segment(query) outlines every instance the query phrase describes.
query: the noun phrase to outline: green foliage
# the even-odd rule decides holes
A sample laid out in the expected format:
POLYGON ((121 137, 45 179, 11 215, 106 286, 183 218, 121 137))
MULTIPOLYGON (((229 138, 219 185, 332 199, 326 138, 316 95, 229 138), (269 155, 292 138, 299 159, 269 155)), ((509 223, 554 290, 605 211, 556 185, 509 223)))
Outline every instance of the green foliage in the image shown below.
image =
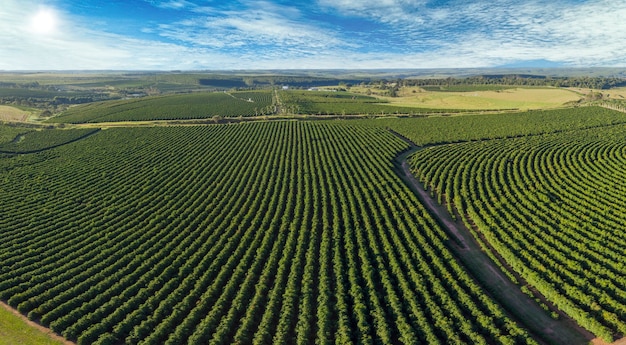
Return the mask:
POLYGON ((363 103, 380 103, 383 102, 374 97, 367 96, 343 92, 321 91, 280 91, 280 98, 286 103, 294 103, 298 104, 307 103, 356 103, 354 102, 363 103))
POLYGON ((41 130, 37 130, 18 135, 13 141, 6 143, 0 145, 0 153, 31 153, 52 148, 75 141, 97 132, 100 129, 45 129, 41 130))
POLYGON ((228 125, 108 129, 78 142, 35 154, 0 157, 0 208, 0 298, 79 344, 143 343, 150 344, 219 343, 329 343, 350 342, 454 344, 535 344, 525 331, 512 322, 460 266, 446 246, 446 234, 394 172, 390 161, 408 145, 381 128, 337 125, 326 122, 265 122, 228 125))
MULTIPOLYGON (((15 97, 16 98, 25 98, 48 99, 52 99, 56 97, 69 95, 65 92, 37 89, 15 88, 0 88, 0 99, 15 97)), ((75 93, 72 95, 79 96, 86 96, 86 93, 75 93)))
POLYGON ((224 75, 206 74, 204 75, 197 75, 197 82, 201 85, 207 87, 212 87, 224 89, 237 88, 267 88, 279 86, 287 86, 297 88, 306 88, 318 86, 324 86, 351 83, 359 83, 370 78, 357 79, 351 78, 346 79, 333 76, 333 77, 298 76, 282 75, 256 75, 252 74, 248 75, 224 75))
POLYGON ((510 137, 556 132, 615 124, 626 123, 626 114, 611 110, 598 107, 580 107, 554 110, 499 114, 463 116, 416 118, 388 118, 368 120, 354 120, 356 124, 360 124, 390 128, 400 133, 418 145, 425 145, 510 137))
POLYGON ((510 74, 508 75, 486 75, 461 78, 429 79, 406 79, 402 81, 404 85, 411 86, 425 86, 434 91, 450 91, 457 89, 460 91, 477 91, 484 87, 531 86, 569 87, 599 89, 608 89, 626 85, 626 83, 623 78, 613 77, 596 77, 582 76, 560 77, 550 77, 539 75, 520 75, 510 74))
POLYGON ((626 125, 615 125, 603 127, 544 135, 437 146, 419 151, 412 157, 412 165, 416 176, 448 203, 454 202, 461 215, 465 215, 496 251, 508 264, 558 308, 570 316, 580 325, 608 342, 613 341, 613 334, 626 334, 626 287, 624 283, 626 268, 623 261, 626 245, 626 215, 623 202, 626 198, 625 172, 626 158, 626 125))
POLYGON ((342 92, 314 91, 281 91, 279 96, 288 112, 300 114, 319 115, 369 115, 409 114, 413 115, 418 114, 437 113, 462 112, 465 110, 434 109, 411 107, 405 107, 386 105, 384 101, 373 97, 342 92))
POLYGON ((23 134, 29 131, 33 130, 21 127, 14 127, 10 126, 0 125, 0 145, 3 145, 14 140, 19 134, 23 134))
POLYGON ((243 116, 252 116, 256 114, 269 114, 273 112, 271 91, 257 91, 259 92, 225 93, 198 93, 138 98, 134 99, 93 103, 81 106, 72 107, 59 116, 49 120, 50 122, 73 123, 129 121, 169 120, 190 119, 204 119, 216 116, 230 117, 243 116))
POLYGON ((4 88, 0 87, 0 104, 9 104, 19 106, 42 108, 61 105, 88 103, 108 98, 109 97, 100 93, 90 92, 72 92, 52 90, 45 88, 23 88, 19 87, 11 88, 4 88))

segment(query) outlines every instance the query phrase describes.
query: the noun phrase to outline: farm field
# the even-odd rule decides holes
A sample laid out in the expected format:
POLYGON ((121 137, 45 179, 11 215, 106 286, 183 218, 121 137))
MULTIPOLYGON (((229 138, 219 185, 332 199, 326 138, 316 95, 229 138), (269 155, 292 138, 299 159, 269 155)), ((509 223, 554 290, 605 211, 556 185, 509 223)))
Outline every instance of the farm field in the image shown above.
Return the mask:
MULTIPOLYGON (((273 85, 281 78, 228 76, 205 78, 200 74, 66 75, 65 83, 54 84, 54 74, 44 76, 43 86, 16 88, 23 101, 40 92, 38 105, 59 110, 45 124, 28 117, 23 124, 0 125, 0 298, 21 314, 78 344, 353 343, 376 344, 420 343, 435 344, 581 344, 626 339, 626 268, 622 262, 626 216, 623 212, 626 115, 623 110, 618 88, 603 91, 603 100, 586 95, 584 90, 498 85, 399 87, 396 97, 384 96, 394 82, 370 83, 370 96, 359 85, 347 88, 361 92, 313 91, 277 87, 247 91, 207 92, 210 88, 231 85, 273 85), (83 103, 58 103, 55 94, 84 93, 85 99, 99 95, 92 90, 155 89, 155 93, 193 87, 201 80, 204 91, 83 103), (431 94, 457 106, 420 106, 418 98, 431 94), (472 94, 479 100, 499 94, 503 103, 462 103, 472 94)), ((14 75, 17 82, 35 84, 37 74, 14 75)), ((309 77, 284 77, 305 86, 309 77)), ((4 104, 23 104, 12 100, 9 86, 4 104)))
POLYGON ((14 140, 18 135, 32 131, 32 129, 30 129, 22 127, 14 127, 2 125, 0 125, 0 145, 3 145, 8 143, 14 140))
POLYGON ((585 129, 545 135, 438 146, 419 151, 410 159, 414 173, 450 210, 454 207, 474 232, 475 237, 481 239, 487 250, 493 250, 515 271, 551 302, 585 328, 609 342, 626 334, 626 267, 623 261, 626 245, 626 216, 623 205, 626 192, 623 182, 625 173, 626 147, 623 139, 626 134, 625 124, 599 128, 585 129))
MULTIPOLYGON (((404 107, 420 107, 434 109, 496 110, 501 109, 516 109, 520 110, 556 108, 563 107, 566 103, 577 101, 582 97, 578 94, 565 89, 553 88, 529 88, 494 86, 489 86, 498 90, 485 90, 479 87, 472 91, 447 91, 436 88, 427 90, 417 87, 404 87, 399 89, 398 97, 378 96, 378 97, 393 106, 404 107)), ((362 93, 367 92, 362 88, 352 88, 351 91, 362 93)), ((469 89, 472 87, 463 87, 469 89)))
POLYGON ((379 127, 392 129, 406 137, 419 146, 423 146, 459 142, 522 136, 557 132, 626 123, 626 117, 625 113, 598 107, 581 107, 577 108, 511 113, 462 116, 436 116, 421 118, 405 118, 383 117, 375 119, 360 119, 347 122, 342 120, 337 122, 379 127))
POLYGON ((27 121, 31 113, 11 106, 0 105, 0 122, 4 121, 17 122, 23 122, 27 121))
POLYGON ((10 154, 15 153, 33 153, 63 145, 75 141, 79 140, 98 131, 100 129, 54 129, 34 130, 24 133, 19 134, 10 142, 0 143, 0 153, 6 153, 10 154))
POLYGON ((598 90, 598 91, 608 95, 610 98, 614 99, 618 99, 622 100, 626 99, 626 87, 618 87, 620 88, 615 88, 608 90, 598 90))
POLYGON ((284 110, 289 113, 301 114, 336 115, 369 115, 408 114, 412 115, 438 113, 461 113, 469 111, 462 109, 449 109, 417 107, 413 105, 405 106, 398 106, 391 104, 389 100, 375 97, 345 92, 315 91, 280 91, 279 96, 283 104, 284 110))
POLYGON ((0 297, 25 314, 79 344, 107 344, 121 342, 133 344, 230 343, 333 343, 337 342, 390 343, 402 342, 491 344, 536 343, 464 271, 447 247, 448 237, 394 172, 392 158, 408 146, 384 129, 311 122, 268 122, 188 127, 106 129, 81 140, 35 154, 1 156, 0 167, 5 172, 0 184, 0 203, 5 211, 0 219, 0 231, 4 240, 0 244, 0 297))
POLYGON ((98 102, 72 107, 60 115, 49 120, 54 123, 94 123, 101 122, 134 121, 171 120, 211 118, 215 116, 229 117, 250 116, 273 113, 272 96, 271 91, 255 91, 253 92, 213 93, 205 92, 175 95, 148 97, 133 99, 113 101, 98 102))
POLYGON ((0 345, 63 345, 69 342, 57 338, 52 331, 44 329, 43 327, 37 327, 31 324, 28 324, 28 321, 14 314, 14 312, 3 305, 0 305, 0 345))
POLYGON ((600 89, 578 88, 567 88, 574 92, 578 93, 582 95, 586 95, 591 92, 598 93, 602 93, 605 99, 609 99, 626 100, 626 87, 618 87, 605 90, 600 89))

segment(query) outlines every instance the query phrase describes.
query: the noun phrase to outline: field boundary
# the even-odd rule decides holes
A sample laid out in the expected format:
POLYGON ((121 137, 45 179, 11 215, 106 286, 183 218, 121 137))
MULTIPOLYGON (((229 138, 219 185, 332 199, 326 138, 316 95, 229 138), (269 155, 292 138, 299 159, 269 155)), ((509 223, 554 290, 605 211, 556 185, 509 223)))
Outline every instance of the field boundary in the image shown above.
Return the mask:
POLYGON ((622 104, 613 104, 606 102, 600 102, 602 103, 598 103, 598 106, 608 109, 624 113, 626 113, 626 106, 622 104))
MULTIPOLYGON (((80 140, 84 139, 99 132, 101 130, 98 128, 86 134, 68 141, 58 144, 50 146, 45 147, 40 149, 24 151, 7 151, 0 149, 0 153, 7 154, 30 154, 37 153, 45 151, 65 145, 76 142, 80 140)), ((20 137, 26 135, 27 134, 21 134, 16 137, 14 141, 20 137)))
POLYGON ((30 327, 37 330, 42 333, 43 333, 49 337, 53 340, 60 342, 66 345, 76 345, 76 343, 72 342, 57 334, 49 328, 43 326, 29 319, 18 311, 7 304, 3 301, 0 300, 0 307, 8 311, 12 314, 17 318, 18 318, 24 322, 30 327))

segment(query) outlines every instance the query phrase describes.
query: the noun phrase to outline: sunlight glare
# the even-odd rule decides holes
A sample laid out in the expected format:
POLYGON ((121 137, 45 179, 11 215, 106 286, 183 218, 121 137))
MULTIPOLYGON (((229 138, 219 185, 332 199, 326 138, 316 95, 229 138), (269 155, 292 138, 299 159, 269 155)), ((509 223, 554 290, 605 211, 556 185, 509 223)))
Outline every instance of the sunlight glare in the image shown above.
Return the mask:
POLYGON ((31 19, 31 28, 33 32, 41 34, 50 34, 54 32, 56 28, 57 23, 57 19, 55 14, 52 10, 48 9, 40 9, 31 19))

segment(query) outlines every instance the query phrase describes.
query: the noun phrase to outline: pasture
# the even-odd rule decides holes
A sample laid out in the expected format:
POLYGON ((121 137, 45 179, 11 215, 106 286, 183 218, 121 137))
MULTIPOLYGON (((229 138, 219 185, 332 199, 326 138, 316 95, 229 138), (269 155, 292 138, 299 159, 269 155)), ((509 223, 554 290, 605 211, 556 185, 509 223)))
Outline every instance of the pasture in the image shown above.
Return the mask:
POLYGON ((440 109, 440 108, 463 109, 517 109, 522 110, 543 109, 563 107, 566 103, 576 101, 581 98, 576 94, 567 90, 552 88, 547 89, 531 88, 515 88, 496 91, 445 92, 432 91, 418 92, 414 93, 410 92, 402 92, 399 97, 385 97, 384 99, 393 105, 400 106, 413 106, 440 109))
POLYGON ((32 322, 17 313, 4 303, 0 304, 0 345, 70 345, 71 343, 56 335, 51 331, 32 322))
POLYGON ((31 115, 31 113, 11 106, 0 105, 0 121, 15 122, 26 122, 31 115))
POLYGON ((578 88, 569 88, 574 92, 578 93, 582 95, 586 95, 591 92, 598 93, 598 92, 603 94, 604 98, 620 100, 626 100, 626 87, 620 87, 616 88, 613 88, 609 90, 598 90, 578 88))

